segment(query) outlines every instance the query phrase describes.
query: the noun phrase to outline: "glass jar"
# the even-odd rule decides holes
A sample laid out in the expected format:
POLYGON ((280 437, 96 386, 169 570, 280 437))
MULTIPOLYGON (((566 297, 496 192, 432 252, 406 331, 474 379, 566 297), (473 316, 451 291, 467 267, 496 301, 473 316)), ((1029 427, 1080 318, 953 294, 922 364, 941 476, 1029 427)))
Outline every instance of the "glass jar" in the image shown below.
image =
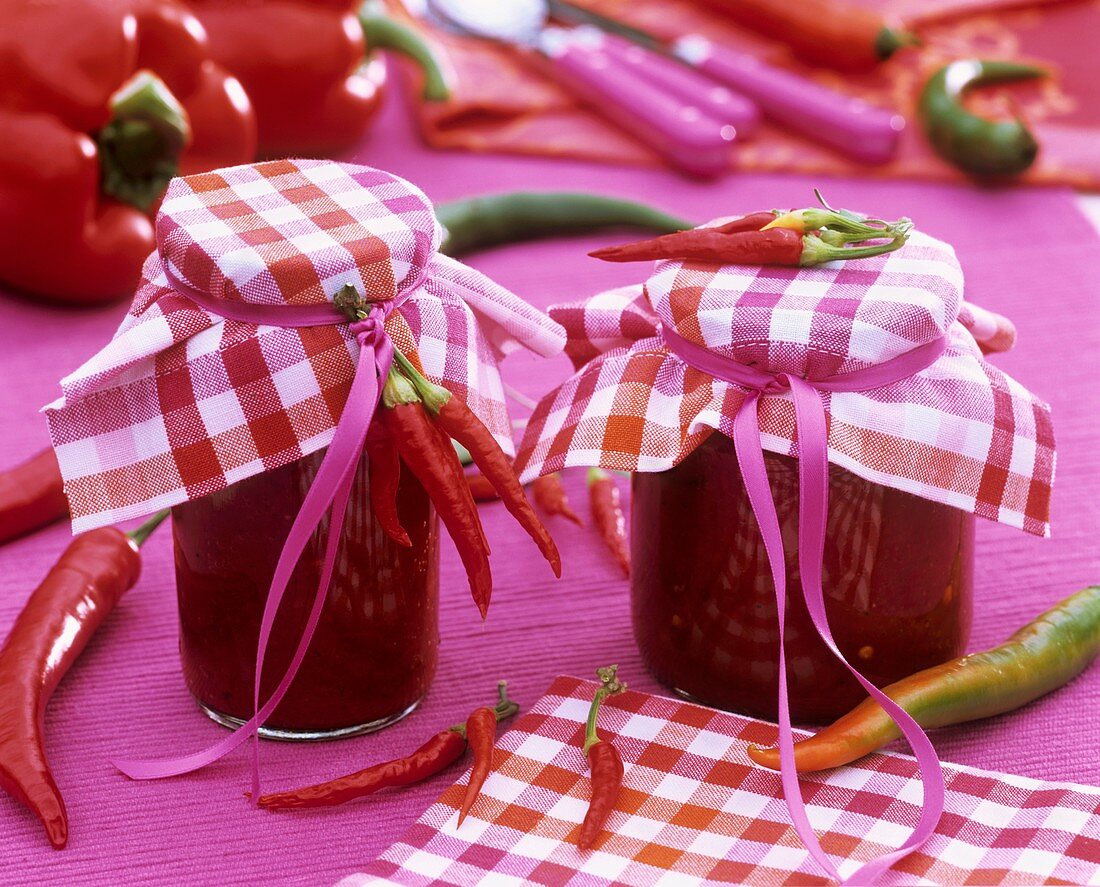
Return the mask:
MULTIPOLYGON (((354 480, 333 577, 320 621, 298 673, 260 735, 283 739, 318 739, 365 733, 393 723, 414 709, 428 689, 436 668, 438 645, 438 522, 427 494, 410 471, 403 472, 397 497, 399 514, 413 544, 408 549, 389 540, 370 509, 367 462, 365 453, 354 480)), ((238 726, 252 716, 254 670, 261 617, 279 554, 323 456, 323 452, 246 479, 223 490, 173 507, 173 520, 182 666, 188 688, 211 718, 228 726, 238 726)), ((302 633, 320 578, 328 519, 316 531, 293 575, 277 617, 266 654, 260 701, 268 697, 282 676, 302 633)))
MULTIPOLYGON (((682 695, 709 705, 776 720, 778 683, 778 630, 773 582, 761 536, 747 496, 731 440, 716 432, 676 468, 660 473, 636 473, 633 478, 632 520, 632 611, 635 636, 647 666, 656 677, 682 695)), ((829 465, 829 511, 823 569, 823 585, 829 624, 842 653, 878 687, 962 654, 969 633, 972 605, 974 515, 869 482, 837 466, 829 465)), ((863 690, 818 638, 802 599, 797 561, 798 465, 794 458, 764 453, 784 541, 788 588, 786 646, 791 717, 799 723, 832 721, 866 697, 863 690)))

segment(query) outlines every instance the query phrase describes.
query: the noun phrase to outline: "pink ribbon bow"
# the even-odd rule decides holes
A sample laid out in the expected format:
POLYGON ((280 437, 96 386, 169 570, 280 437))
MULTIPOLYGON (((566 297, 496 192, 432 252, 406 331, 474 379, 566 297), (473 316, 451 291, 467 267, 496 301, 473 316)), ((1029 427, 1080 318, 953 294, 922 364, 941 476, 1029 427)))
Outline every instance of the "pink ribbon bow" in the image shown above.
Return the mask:
POLYGON ((686 340, 665 326, 660 332, 667 347, 690 367, 750 391, 734 417, 734 447, 747 493, 761 532, 774 581, 779 632, 778 715, 781 776, 786 802, 795 830, 809 852, 828 874, 841 883, 868 884, 893 864, 923 844, 934 832, 944 808, 946 787, 939 759, 926 733, 906 711, 870 682, 845 659, 832 636, 826 614, 822 584, 822 567, 828 509, 828 432, 822 392, 870 390, 901 381, 930 366, 946 350, 945 338, 938 338, 887 361, 863 369, 814 380, 764 371, 722 356, 686 340), (784 622, 786 599, 786 573, 781 530, 765 466, 757 408, 762 395, 790 391, 794 402, 799 453, 799 526, 798 559, 803 597, 816 632, 832 653, 898 725, 917 758, 924 788, 923 809, 917 826, 902 846, 863 865, 847 879, 842 879, 835 865, 823 849, 809 821, 801 793, 795 761, 788 697, 784 644, 784 622))
MULTIPOLYGON (((147 780, 194 772, 221 758, 255 735, 283 699, 300 667, 320 618, 336 560, 344 518, 359 459, 393 359, 394 347, 384 328, 384 318, 399 302, 373 304, 367 317, 349 326, 360 347, 359 360, 350 390, 332 440, 290 530, 276 567, 263 613, 258 640, 254 684, 254 713, 252 718, 228 736, 207 749, 189 755, 163 760, 115 760, 114 765, 129 778, 147 780), (271 696, 260 706, 260 681, 267 647, 277 612, 296 565, 322 518, 332 510, 321 575, 309 616, 290 663, 271 696)), ((164 262, 165 272, 172 286, 204 308, 225 318, 256 324, 301 327, 349 323, 348 318, 332 304, 270 306, 215 298, 188 285, 164 262)), ((257 804, 260 796, 259 741, 253 743, 252 764, 252 802, 257 804)), ((417 288, 419 277, 404 281, 398 299, 417 288)))

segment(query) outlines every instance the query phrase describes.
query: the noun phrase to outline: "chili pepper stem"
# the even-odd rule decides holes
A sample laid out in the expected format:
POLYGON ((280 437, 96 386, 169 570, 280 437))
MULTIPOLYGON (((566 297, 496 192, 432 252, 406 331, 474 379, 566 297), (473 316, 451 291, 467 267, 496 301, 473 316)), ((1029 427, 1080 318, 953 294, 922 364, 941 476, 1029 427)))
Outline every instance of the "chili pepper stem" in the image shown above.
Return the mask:
POLYGON ((419 403, 420 399, 411 382, 396 367, 392 367, 383 386, 383 403, 386 408, 392 408, 399 405, 405 405, 419 403))
MULTIPOLYGON (((891 239, 884 243, 860 247, 834 246, 813 235, 804 235, 803 240, 803 248, 799 263, 803 266, 815 265, 835 260, 847 260, 875 256, 897 250, 906 243, 911 224, 899 222, 891 239)), ((880 232, 879 237, 891 236, 884 232, 880 232)))
POLYGON ((421 373, 403 353, 395 348, 394 353, 394 361, 409 380, 427 409, 433 416, 437 415, 444 405, 451 397, 451 392, 441 386, 434 384, 421 373))
POLYGON ((627 687, 626 683, 617 680, 617 664, 597 669, 597 675, 601 682, 601 687, 596 691, 587 717, 585 739, 583 751, 586 756, 592 747, 601 741, 597 733, 597 724, 599 708, 603 700, 609 696, 625 691, 627 687))
POLYGON ((163 509, 153 515, 138 527, 126 534, 133 546, 139 549, 160 525, 163 521, 167 519, 171 513, 170 509, 163 509))
MULTIPOLYGON (((520 712, 519 705, 507 695, 507 681, 501 680, 498 684, 498 701, 493 710, 498 724, 520 712)), ((449 729, 466 738, 466 726, 465 722, 453 725, 449 729)))

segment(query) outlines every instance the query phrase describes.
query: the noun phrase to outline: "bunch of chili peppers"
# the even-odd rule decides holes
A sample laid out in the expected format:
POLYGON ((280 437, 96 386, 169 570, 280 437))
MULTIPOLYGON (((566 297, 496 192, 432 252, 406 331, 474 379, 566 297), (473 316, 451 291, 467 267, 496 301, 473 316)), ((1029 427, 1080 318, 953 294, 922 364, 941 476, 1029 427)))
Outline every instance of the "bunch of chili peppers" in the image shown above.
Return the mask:
MULTIPOLYGON (((420 368, 399 351, 395 351, 394 363, 385 382, 377 418, 382 429, 370 446, 376 461, 371 470, 372 507, 386 533, 398 544, 410 545, 409 537, 400 523, 396 502, 400 466, 403 462, 427 492, 455 544, 469 581, 473 598, 483 618, 487 613, 492 591, 489 545, 452 439, 467 449, 481 473, 492 485, 512 515, 534 541, 556 575, 561 576, 561 561, 557 546, 528 501, 509 460, 487 428, 463 401, 425 377, 420 368)), ((354 318, 364 318, 370 307, 363 304, 354 288, 349 286, 336 296, 335 304, 354 318)))
POLYGON ((724 264, 782 266, 812 266, 832 261, 871 257, 896 250, 906 243, 912 224, 905 218, 892 222, 865 218, 848 211, 832 209, 824 205, 780 213, 774 211, 756 212, 719 225, 677 232, 641 241, 597 249, 588 255, 605 261, 624 262, 685 259, 724 264))
POLYGON ((497 723, 517 714, 519 706, 507 697, 506 682, 498 684, 499 700, 494 708, 482 707, 471 713, 464 724, 456 724, 432 736, 415 751, 404 757, 376 764, 351 774, 318 784, 287 791, 262 795, 258 802, 260 807, 270 810, 285 810, 335 806, 370 795, 384 788, 408 786, 425 780, 438 773, 463 756, 468 747, 473 752, 474 760, 470 776, 459 811, 459 825, 471 810, 492 768, 497 723))

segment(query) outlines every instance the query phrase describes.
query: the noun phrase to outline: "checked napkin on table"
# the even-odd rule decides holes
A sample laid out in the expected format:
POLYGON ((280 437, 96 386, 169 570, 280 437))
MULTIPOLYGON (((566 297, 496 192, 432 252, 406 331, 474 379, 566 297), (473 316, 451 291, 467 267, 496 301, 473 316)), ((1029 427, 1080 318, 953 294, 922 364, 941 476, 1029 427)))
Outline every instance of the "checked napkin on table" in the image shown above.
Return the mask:
MULTIPOLYGON (((745 753, 747 744, 774 742, 776 726, 672 699, 632 691, 606 699, 600 710, 600 735, 617 743, 625 764, 624 788, 605 832, 592 851, 581 853, 574 843, 590 797, 587 764, 581 750, 585 719, 596 683, 560 676, 532 709, 498 740, 495 767, 463 828, 455 827, 468 772, 446 791, 401 838, 364 871, 341 880, 339 887, 375 885, 568 884, 687 885, 708 882, 747 884, 827 884, 790 826, 778 774, 752 766, 745 753)), ((935 836, 882 877, 879 884, 1100 884, 1100 788, 1049 782, 946 764, 947 805, 935 836)), ((920 785, 913 757, 885 752, 840 769, 801 777, 811 822, 845 877, 863 860, 891 849, 908 834, 919 814, 920 785)))

